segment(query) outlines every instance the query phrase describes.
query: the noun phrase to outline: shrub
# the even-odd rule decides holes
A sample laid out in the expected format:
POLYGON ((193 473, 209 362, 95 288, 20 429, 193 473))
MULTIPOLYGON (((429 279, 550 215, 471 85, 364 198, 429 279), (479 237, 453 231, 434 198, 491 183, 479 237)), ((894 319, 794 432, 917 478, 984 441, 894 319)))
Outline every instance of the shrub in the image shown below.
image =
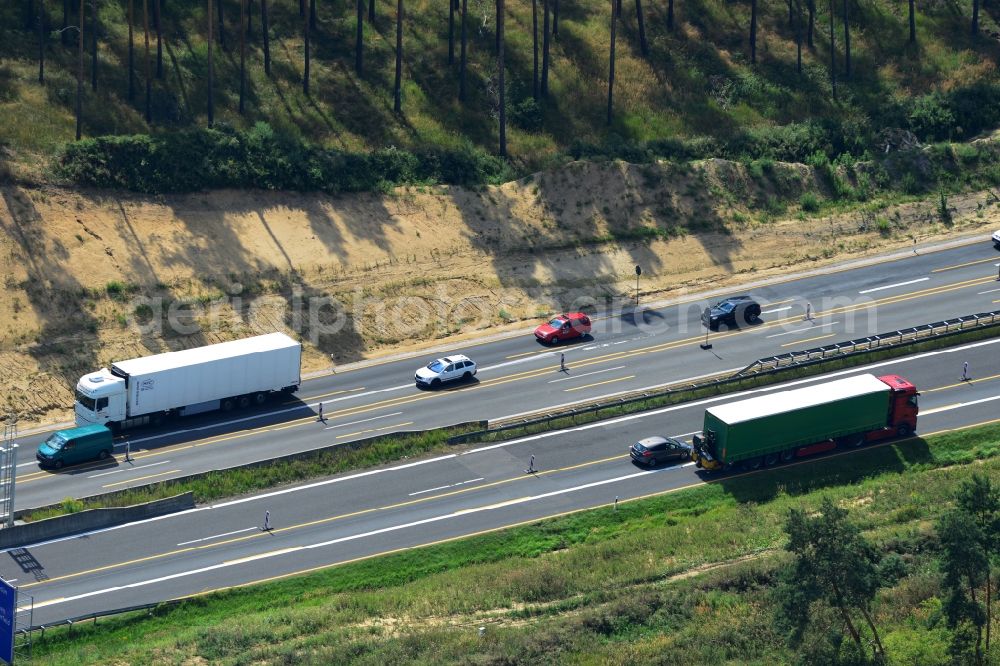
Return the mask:
POLYGON ((530 97, 523 100, 512 107, 510 113, 512 123, 520 128, 530 132, 537 132, 543 127, 543 117, 542 110, 537 101, 530 97))
POLYGON ((101 137, 68 144, 60 156, 56 168, 58 174, 78 185, 131 190, 144 193, 181 192, 220 188, 247 188, 339 192, 379 191, 400 184, 435 182, 471 186, 500 182, 508 178, 511 169, 504 160, 469 146, 456 149, 430 148, 408 151, 392 147, 369 153, 352 153, 318 148, 278 133, 265 123, 259 122, 246 133, 224 125, 209 129, 201 128, 153 136, 145 135, 101 137))
POLYGON ((936 92, 916 98, 910 111, 908 117, 910 129, 918 138, 924 141, 936 141, 948 139, 955 123, 955 119, 946 101, 940 93, 936 92))
POLYGON ((818 211, 820 207, 820 203, 818 198, 813 192, 805 192, 800 198, 799 204, 803 211, 812 213, 818 211))

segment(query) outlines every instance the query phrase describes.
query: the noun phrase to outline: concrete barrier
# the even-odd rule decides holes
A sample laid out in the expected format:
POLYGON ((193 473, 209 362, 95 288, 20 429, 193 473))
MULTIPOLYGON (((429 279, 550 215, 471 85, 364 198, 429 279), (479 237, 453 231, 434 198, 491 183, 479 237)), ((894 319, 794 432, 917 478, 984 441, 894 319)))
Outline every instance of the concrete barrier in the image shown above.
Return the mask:
POLYGON ((18 525, 0 530, 0 548, 11 548, 79 533, 159 516, 195 508, 193 493, 187 492, 172 497, 132 506, 116 508, 100 508, 18 525))

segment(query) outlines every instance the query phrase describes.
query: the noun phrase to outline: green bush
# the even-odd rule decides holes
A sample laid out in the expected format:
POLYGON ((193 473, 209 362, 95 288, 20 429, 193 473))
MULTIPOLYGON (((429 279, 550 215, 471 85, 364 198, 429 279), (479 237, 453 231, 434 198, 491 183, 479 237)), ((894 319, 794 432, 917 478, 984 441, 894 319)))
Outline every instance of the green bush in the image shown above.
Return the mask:
POLYGON ((380 191, 395 185, 415 183, 441 183, 471 186, 502 182, 510 177, 510 167, 504 160, 470 147, 455 149, 429 148, 412 151, 390 148, 368 153, 351 153, 318 148, 278 134, 267 123, 259 122, 251 130, 243 132, 224 125, 155 135, 107 136, 68 144, 61 155, 55 171, 76 185, 129 190, 146 193, 179 192, 226 188, 343 192, 380 191))
POLYGON ((911 131, 922 141, 936 141, 948 139, 955 124, 955 119, 949 107, 946 99, 938 92, 916 98, 909 113, 908 120, 911 131))
POLYGON ((542 110, 537 101, 529 97, 516 104, 511 108, 510 113, 511 121, 518 127, 530 132, 536 132, 542 129, 543 123, 543 117, 542 110))
POLYGON ((812 213, 818 211, 820 207, 820 202, 817 196, 811 192, 805 192, 800 198, 799 204, 803 211, 812 213))

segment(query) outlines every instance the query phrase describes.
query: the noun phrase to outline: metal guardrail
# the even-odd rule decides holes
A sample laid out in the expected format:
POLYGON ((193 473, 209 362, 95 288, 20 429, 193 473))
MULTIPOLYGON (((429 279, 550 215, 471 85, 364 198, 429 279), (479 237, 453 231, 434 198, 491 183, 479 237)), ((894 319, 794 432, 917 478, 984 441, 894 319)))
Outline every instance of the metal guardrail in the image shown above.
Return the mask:
POLYGON ((122 608, 100 611, 39 625, 35 625, 25 629, 18 630, 18 634, 27 634, 40 631, 38 639, 43 639, 45 630, 63 626, 71 627, 91 620, 95 626, 99 618, 119 615, 132 612, 145 611, 151 615, 154 610, 181 604, 185 599, 173 600, 143 604, 122 608))
POLYGON ((757 360, 738 372, 733 376, 749 376, 768 370, 799 365, 805 362, 836 357, 842 355, 862 351, 870 351, 939 336, 973 328, 979 328, 1000 323, 1000 310, 983 313, 979 313, 879 334, 800 351, 796 351, 757 360))
POLYGON ((698 383, 669 385, 659 390, 632 393, 617 398, 579 406, 575 408, 538 414, 491 424, 486 430, 467 433, 450 438, 448 443, 459 444, 498 432, 589 414, 598 419, 601 411, 656 398, 661 398, 684 391, 723 386, 797 366, 809 365, 842 357, 911 344, 929 339, 942 337, 977 328, 1000 326, 1000 310, 968 315, 818 347, 760 359, 731 375, 717 377, 698 383))

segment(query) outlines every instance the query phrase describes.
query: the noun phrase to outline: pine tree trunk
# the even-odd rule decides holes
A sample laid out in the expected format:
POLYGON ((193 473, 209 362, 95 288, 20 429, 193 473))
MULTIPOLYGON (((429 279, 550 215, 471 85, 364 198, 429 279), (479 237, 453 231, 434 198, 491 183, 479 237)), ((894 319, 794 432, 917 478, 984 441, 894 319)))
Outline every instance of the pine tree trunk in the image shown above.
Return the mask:
POLYGON ((97 88, 98 72, 97 44, 98 36, 97 0, 91 0, 91 5, 93 17, 91 22, 92 26, 91 53, 91 79, 92 91, 96 92, 97 88))
POLYGON ((220 49, 225 50, 226 46, 225 42, 224 23, 223 0, 217 0, 217 17, 219 36, 219 43, 220 49))
POLYGON ((667 22, 666 22, 668 31, 672 31, 674 27, 674 0, 668 0, 667 22))
POLYGON ((455 0, 447 0, 449 4, 449 25, 448 64, 450 65, 454 63, 454 17, 456 6, 455 0))
POLYGON ((499 76, 499 153, 501 157, 506 157, 507 153, 506 136, 506 101, 505 78, 504 31, 505 29, 505 13, 504 0, 497 0, 499 6, 498 23, 498 30, 500 37, 498 54, 499 76))
POLYGON ((971 33, 974 37, 978 34, 979 14, 980 3, 979 0, 973 0, 973 7, 971 29, 971 33))
POLYGON ((309 0, 309 12, 310 30, 316 31, 317 21, 316 4, 316 0, 309 0))
POLYGON ((807 44, 810 49, 814 49, 814 32, 816 8, 815 4, 815 0, 807 0, 808 17, 807 38, 807 44))
POLYGON ((539 96, 539 60, 538 37, 537 0, 532 0, 532 26, 533 48, 533 99, 538 100, 539 96))
POLYGON ((80 0, 78 17, 79 21, 78 58, 77 88, 76 105, 76 140, 80 140, 82 135, 82 105, 83 83, 84 61, 84 0, 80 0))
POLYGON ((613 94, 615 67, 616 25, 617 26, 617 0, 611 0, 610 53, 608 92, 607 117, 606 121, 609 126, 612 124, 613 112, 613 94))
POLYGON ((310 93, 310 19, 304 11, 302 16, 303 22, 304 65, 303 76, 303 94, 308 97, 310 93))
POLYGON ((244 115, 245 111, 246 71, 246 45, 247 23, 247 8, 253 4, 247 5, 253 0, 239 0, 240 4, 240 84, 238 111, 240 115, 244 115))
POLYGON ((156 48, 157 52, 156 59, 156 79, 163 79, 162 39, 161 12, 161 0, 153 0, 155 28, 156 28, 156 37, 157 43, 156 48))
POLYGON ((543 0, 543 36, 542 59, 541 92, 542 98, 547 97, 548 93, 549 46, 549 0, 543 0))
POLYGON ((915 10, 915 0, 909 0, 909 40, 910 44, 915 44, 916 42, 915 10))
POLYGON ((394 110, 397 114, 401 112, 401 88, 402 66, 403 44, 403 20, 404 4, 403 0, 397 0, 396 41, 396 52, 394 98, 394 110))
POLYGON ((208 74, 207 81, 208 88, 207 93, 207 104, 208 126, 211 127, 214 125, 214 63, 213 48, 215 25, 212 4, 212 0, 208 0, 207 5, 207 70, 208 74))
POLYGON ((751 12, 750 41, 751 63, 756 65, 756 40, 757 18, 757 0, 751 0, 751 12))
POLYGON ((640 41, 640 51, 643 56, 648 56, 648 47, 644 25, 644 18, 641 0, 635 0, 639 33, 640 41))
POLYGON ((368 15, 369 23, 374 27, 375 20, 376 16, 375 11, 375 0, 369 0, 368 11, 368 15))
POLYGON ((38 82, 44 85, 45 46, 45 41, 46 29, 45 31, 46 15, 44 0, 39 0, 39 15, 37 20, 39 51, 39 65, 38 82))
POLYGON ((851 75, 851 50, 850 39, 849 16, 849 0, 843 0, 843 7, 844 17, 843 15, 845 38, 845 72, 844 79, 845 81, 849 79, 851 75))
POLYGON ((261 0, 261 17, 264 55, 264 66, 266 75, 271 76, 271 62, 269 46, 269 31, 267 5, 267 0, 261 0))
POLYGON ((467 24, 466 20, 467 14, 467 0, 462 0, 460 35, 461 33, 460 54, 460 70, 459 93, 459 100, 465 101, 466 77, 467 51, 467 24))
POLYGON ((134 101, 134 44, 133 30, 134 14, 133 10, 134 0, 127 0, 128 43, 128 100, 130 103, 134 101))
POLYGON ((797 53, 797 72, 800 76, 802 72, 802 31, 801 0, 795 0, 795 24, 797 53))
POLYGON ((832 94, 833 99, 836 100, 836 83, 835 60, 835 46, 834 23, 834 7, 833 0, 830 0, 830 14, 829 18, 830 22, 830 71, 832 94))
POLYGON ((877 647, 878 653, 881 657, 885 657, 885 651, 880 639, 877 629, 869 612, 866 608, 862 607, 860 609, 873 635, 873 638, 877 647))
POLYGON ((364 8, 364 0, 357 0, 356 15, 356 34, 355 57, 355 69, 358 76, 362 75, 363 67, 363 30, 364 8))
MULTIPOLYGON (((145 119, 148 124, 152 122, 151 115, 151 92, 152 80, 150 68, 150 48, 149 25, 149 17, 148 0, 143 0, 143 19, 144 41, 144 67, 145 89, 145 119)), ((153 1, 158 3, 158 0, 153 1)))

